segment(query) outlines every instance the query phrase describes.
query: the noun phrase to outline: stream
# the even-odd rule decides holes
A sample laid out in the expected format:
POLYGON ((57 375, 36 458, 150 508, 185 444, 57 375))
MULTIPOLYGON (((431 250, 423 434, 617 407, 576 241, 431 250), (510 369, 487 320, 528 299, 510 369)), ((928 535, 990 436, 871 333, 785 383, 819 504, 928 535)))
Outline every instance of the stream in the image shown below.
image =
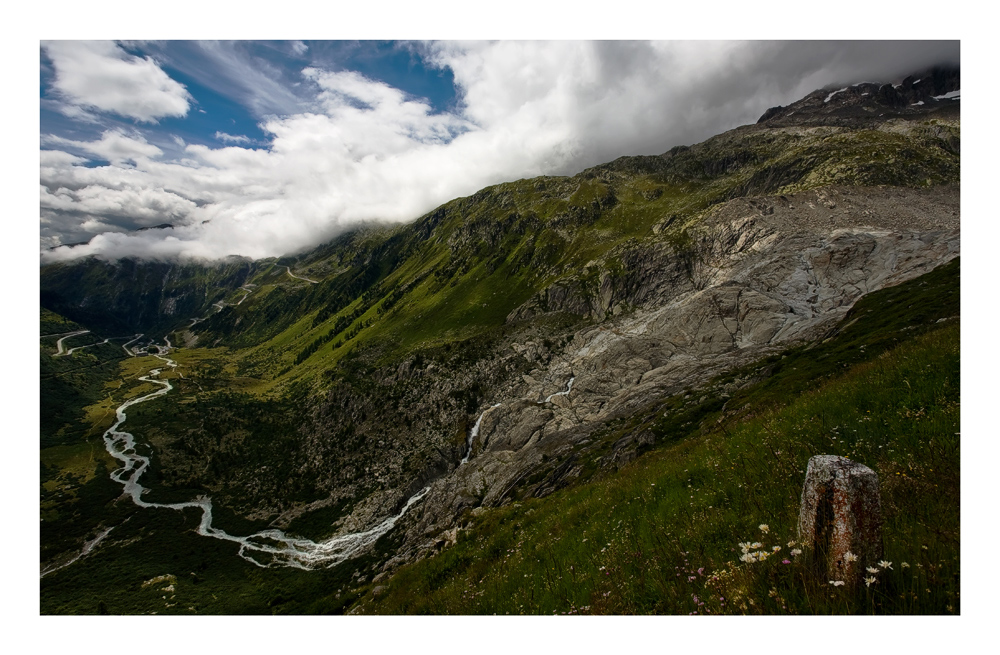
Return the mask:
MULTIPOLYGON (((350 558, 392 529, 398 520, 430 490, 427 486, 409 498, 397 514, 387 517, 368 530, 341 535, 319 542, 290 536, 278 529, 268 529, 246 536, 232 535, 213 525, 212 502, 208 496, 200 496, 188 502, 174 503, 147 502, 141 497, 150 490, 139 484, 139 479, 149 465, 150 458, 137 453, 134 435, 121 429, 127 418, 126 410, 135 405, 163 396, 174 388, 169 381, 157 379, 164 368, 157 368, 140 377, 140 381, 158 385, 160 389, 125 402, 116 409, 116 422, 103 434, 106 450, 123 464, 111 474, 112 479, 123 485, 124 494, 129 495, 137 506, 145 508, 161 508, 177 510, 196 509, 202 511, 197 534, 232 542, 239 545, 238 556, 260 567, 284 566, 308 569, 333 566, 350 558)), ((157 346, 159 354, 152 355, 164 362, 167 367, 175 368, 178 364, 164 355, 169 353, 170 345, 166 347, 157 346)))
MULTIPOLYGON (((470 432, 467 438, 467 442, 466 453, 460 462, 461 465, 468 463, 471 454, 474 441, 480 430, 481 424, 486 414, 500 406, 503 403, 496 403, 482 412, 470 432)), ((548 403, 556 396, 567 396, 571 391, 575 376, 571 376, 564 391, 554 393, 545 398, 545 400, 536 402, 540 405, 548 403)))
MULTIPOLYGON (((268 529, 245 536, 232 535, 213 525, 212 502, 210 497, 203 495, 187 502, 175 503, 147 502, 141 497, 150 490, 140 484, 139 479, 150 464, 150 458, 137 452, 135 439, 132 434, 121 429, 127 418, 126 410, 135 405, 166 395, 175 387, 167 380, 158 379, 163 367, 154 369, 137 379, 161 387, 153 392, 125 401, 116 410, 116 422, 102 435, 108 453, 121 462, 122 466, 111 473, 111 478, 123 486, 123 493, 131 497, 134 504, 140 507, 179 510, 196 509, 202 511, 197 531, 199 535, 232 542, 239 545, 238 555, 257 566, 264 568, 283 566, 308 570, 320 567, 332 567, 354 556, 384 535, 418 502, 430 491, 429 485, 408 498, 398 513, 385 518, 367 530, 336 536, 321 542, 290 536, 277 529, 268 529)), ((483 420, 488 413, 502 405, 497 403, 483 411, 468 435, 466 453, 458 465, 467 464, 483 420)), ((165 346, 154 345, 158 353, 151 355, 164 362, 165 367, 176 368, 178 364, 167 356, 173 348, 168 339, 165 346)), ((58 568, 69 565, 90 552, 112 529, 108 528, 95 539, 87 543, 80 555, 58 568)), ((571 377, 565 390, 548 396, 544 402, 550 402, 553 397, 570 393, 575 378, 571 377)), ((123 347, 131 355, 147 354, 144 349, 130 350, 126 347, 143 336, 139 335, 123 347)), ((50 567, 42 575, 58 569, 50 567)))

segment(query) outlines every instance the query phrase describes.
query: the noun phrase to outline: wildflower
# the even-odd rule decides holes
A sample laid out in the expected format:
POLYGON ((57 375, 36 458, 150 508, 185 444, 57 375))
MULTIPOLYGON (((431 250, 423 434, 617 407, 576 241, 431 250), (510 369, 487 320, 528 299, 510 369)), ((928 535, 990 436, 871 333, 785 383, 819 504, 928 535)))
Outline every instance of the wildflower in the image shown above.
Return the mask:
POLYGON ((847 563, 853 562, 858 560, 858 559, 857 555, 853 554, 852 552, 848 551, 844 556, 845 562, 849 562, 847 563))
POLYGON ((910 565, 906 562, 901 562, 901 567, 904 568, 909 568, 910 565))
POLYGON ((704 575, 704 567, 702 567, 696 570, 699 575, 704 575))
POLYGON ((787 545, 789 548, 793 547, 796 545, 796 541, 794 540, 792 540, 788 542, 787 545))
POLYGON ((744 562, 752 563, 757 561, 754 553, 744 553, 739 559, 744 562))
POLYGON ((801 549, 792 549, 789 553, 793 556, 797 556, 801 554, 802 553, 801 549))
POLYGON ((766 524, 761 524, 758 526, 761 531, 766 534, 769 532, 769 526, 766 524))
POLYGON ((876 584, 877 582, 876 578, 874 576, 865 578, 866 587, 870 587, 872 583, 873 584, 876 584))
POLYGON ((772 552, 779 552, 781 549, 781 547, 776 545, 777 546, 772 547, 772 552))
POLYGON ((751 542, 740 542, 738 545, 742 550, 745 554, 752 546, 751 542))
POLYGON ((759 542, 753 542, 755 543, 751 544, 751 548, 755 549, 759 549, 763 547, 761 543, 759 542))
POLYGON ((787 559, 785 559, 781 561, 783 562, 781 563, 786 564, 791 564, 791 561, 787 559))
POLYGON ((877 574, 881 571, 879 569, 872 567, 866 567, 866 571, 872 574, 877 574))
POLYGON ((891 564, 893 563, 883 560, 878 563, 880 567, 884 569, 888 569, 892 570, 891 564))
POLYGON ((836 587, 841 586, 843 586, 846 582, 837 580, 839 581, 829 580, 829 584, 836 587))

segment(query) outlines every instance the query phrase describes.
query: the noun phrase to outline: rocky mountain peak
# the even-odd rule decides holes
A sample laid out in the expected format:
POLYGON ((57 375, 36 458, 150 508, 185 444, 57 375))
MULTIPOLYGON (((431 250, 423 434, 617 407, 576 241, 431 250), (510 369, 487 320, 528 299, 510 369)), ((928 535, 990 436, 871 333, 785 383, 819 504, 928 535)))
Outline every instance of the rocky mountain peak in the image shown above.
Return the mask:
POLYGON ((870 120, 876 122, 895 118, 914 118, 940 112, 942 117, 957 114, 960 100, 960 71, 959 67, 939 66, 908 76, 898 83, 863 82, 846 85, 834 85, 815 91, 787 106, 779 106, 768 109, 757 122, 771 127, 802 126, 821 123, 826 125, 870 120))

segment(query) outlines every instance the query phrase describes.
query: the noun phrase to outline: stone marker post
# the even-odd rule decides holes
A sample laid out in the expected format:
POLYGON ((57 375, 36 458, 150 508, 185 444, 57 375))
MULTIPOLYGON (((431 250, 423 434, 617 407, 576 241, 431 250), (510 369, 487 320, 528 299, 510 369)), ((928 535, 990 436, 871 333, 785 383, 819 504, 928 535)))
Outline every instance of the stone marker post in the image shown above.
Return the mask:
POLYGON ((849 584, 857 583, 866 567, 873 566, 882 556, 882 527, 878 475, 868 467, 839 456, 819 455, 809 459, 801 500, 798 532, 800 542, 813 549, 818 563, 830 580, 841 580, 849 584))

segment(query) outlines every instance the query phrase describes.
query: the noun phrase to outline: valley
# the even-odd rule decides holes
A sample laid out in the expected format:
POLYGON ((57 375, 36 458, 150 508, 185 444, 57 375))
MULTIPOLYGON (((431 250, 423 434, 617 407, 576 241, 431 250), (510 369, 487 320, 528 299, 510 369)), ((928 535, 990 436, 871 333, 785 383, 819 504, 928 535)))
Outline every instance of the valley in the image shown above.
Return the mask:
POLYGON ((856 93, 817 92, 752 124, 659 156, 625 157, 569 177, 542 177, 504 183, 446 203, 409 225, 366 225, 295 257, 194 263, 88 259, 42 267, 41 585, 43 613, 690 613, 692 593, 739 600, 694 604, 694 611, 754 613, 944 613, 958 608, 958 364, 960 209, 958 100, 892 103, 860 88, 856 93), (934 592, 916 596, 887 595, 832 599, 822 586, 733 568, 725 553, 759 524, 769 525, 788 551, 805 460, 820 452, 859 458, 884 476, 889 550, 925 545, 906 558, 935 578, 934 592))

